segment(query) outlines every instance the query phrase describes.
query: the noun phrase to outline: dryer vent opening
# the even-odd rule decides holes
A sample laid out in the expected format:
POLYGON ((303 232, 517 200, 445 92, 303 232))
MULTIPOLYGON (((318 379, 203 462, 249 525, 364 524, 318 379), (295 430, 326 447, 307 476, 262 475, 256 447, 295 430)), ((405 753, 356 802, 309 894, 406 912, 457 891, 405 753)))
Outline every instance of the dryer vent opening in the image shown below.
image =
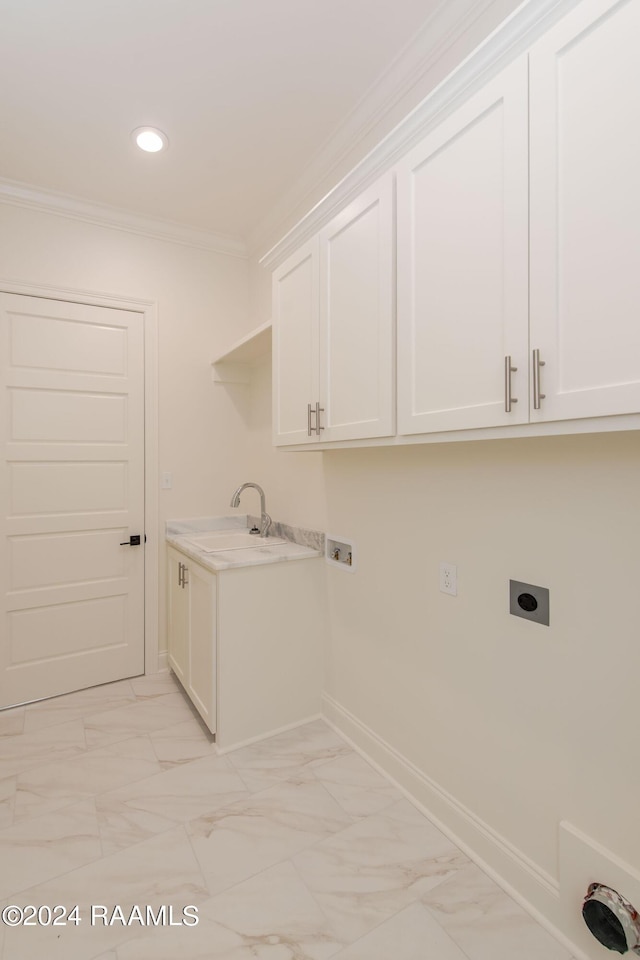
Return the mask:
POLYGON ((593 936, 608 949, 623 954, 630 951, 640 956, 640 919, 635 908, 616 891, 601 884, 593 883, 589 888, 583 904, 582 912, 584 920, 593 936))

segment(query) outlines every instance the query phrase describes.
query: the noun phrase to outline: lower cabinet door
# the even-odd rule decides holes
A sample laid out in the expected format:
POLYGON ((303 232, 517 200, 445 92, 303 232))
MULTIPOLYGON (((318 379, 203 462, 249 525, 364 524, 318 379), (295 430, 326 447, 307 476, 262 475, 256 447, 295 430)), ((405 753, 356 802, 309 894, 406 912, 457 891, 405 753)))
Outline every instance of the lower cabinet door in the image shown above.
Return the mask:
POLYGON ((175 674, 211 732, 216 733, 217 698, 217 576, 170 546, 168 552, 168 618, 167 622, 169 666, 175 674))
POLYGON ((216 732, 216 575, 190 561, 188 572, 189 610, 189 638, 190 666, 188 682, 186 688, 189 696, 211 732, 216 732))
POLYGON ((189 618, 187 589, 182 585, 183 577, 183 568, 187 558, 170 547, 168 553, 168 620, 167 624, 168 644, 168 656, 169 666, 183 685, 187 686, 189 670, 188 641, 189 618))

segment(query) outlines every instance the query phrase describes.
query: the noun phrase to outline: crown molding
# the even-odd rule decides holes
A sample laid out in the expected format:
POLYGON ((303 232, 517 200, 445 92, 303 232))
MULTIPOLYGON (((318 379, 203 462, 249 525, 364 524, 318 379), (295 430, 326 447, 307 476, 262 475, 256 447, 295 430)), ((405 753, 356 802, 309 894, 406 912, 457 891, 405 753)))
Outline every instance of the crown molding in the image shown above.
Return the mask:
POLYGON ((21 182, 0 178, 0 203, 36 210, 82 222, 118 230, 137 235, 193 247, 245 259, 247 255, 246 245, 240 238, 203 230, 174 222, 141 215, 103 204, 94 203, 66 194, 33 187, 21 182))
POLYGON ((323 181, 344 162, 349 153, 389 116, 403 99, 425 76, 456 42, 497 0, 477 0, 469 10, 469 0, 440 0, 430 16, 369 88, 356 105, 315 154, 313 160, 271 211, 252 231, 248 247, 254 253, 273 236, 284 231, 283 224, 295 209, 309 204, 309 198, 323 181))
MULTIPOLYGON (((309 208, 307 214, 258 260, 262 266, 272 269, 329 221, 335 214, 384 173, 460 103, 526 50, 554 22, 581 0, 525 0, 450 73, 345 176, 321 199, 309 208)), ((388 114, 410 88, 433 67, 433 57, 441 58, 447 51, 496 0, 474 5, 473 14, 459 18, 444 31, 448 4, 442 4, 420 34, 411 50, 406 74, 380 108, 388 114), (438 34, 429 36, 429 24, 433 28, 439 16, 438 34)), ((263 222, 253 234, 249 248, 254 256, 263 248, 268 237, 276 235, 278 223, 283 233, 283 226, 302 205, 301 197, 309 198, 327 176, 327 159, 333 149, 339 150, 349 133, 346 125, 332 138, 294 186, 283 198, 271 217, 263 222), (321 161, 325 162, 324 176, 319 176, 321 161)), ((382 119, 379 113, 362 122, 348 148, 353 148, 382 119)), ((402 71, 401 63, 395 62, 382 79, 380 88, 376 87, 376 98, 382 98, 382 87, 388 86, 395 71, 402 71)), ((344 147, 339 157, 334 151, 332 168, 336 169, 347 151, 344 147)), ((365 113, 367 104, 362 102, 350 119, 365 113)))

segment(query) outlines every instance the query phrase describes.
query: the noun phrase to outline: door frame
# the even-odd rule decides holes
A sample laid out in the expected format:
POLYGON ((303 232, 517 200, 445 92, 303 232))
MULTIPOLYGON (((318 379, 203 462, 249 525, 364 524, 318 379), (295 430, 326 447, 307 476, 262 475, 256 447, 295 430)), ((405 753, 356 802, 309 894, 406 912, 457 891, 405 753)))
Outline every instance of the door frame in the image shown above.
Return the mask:
POLYGON ((159 672, 159 571, 159 539, 158 535, 159 513, 158 484, 158 344, 157 301, 118 296, 111 294, 4 280, 0 278, 0 292, 68 302, 107 307, 140 313, 143 318, 144 356, 144 425, 145 435, 144 466, 145 474, 144 489, 145 505, 144 510, 146 539, 144 573, 144 654, 145 674, 159 672))

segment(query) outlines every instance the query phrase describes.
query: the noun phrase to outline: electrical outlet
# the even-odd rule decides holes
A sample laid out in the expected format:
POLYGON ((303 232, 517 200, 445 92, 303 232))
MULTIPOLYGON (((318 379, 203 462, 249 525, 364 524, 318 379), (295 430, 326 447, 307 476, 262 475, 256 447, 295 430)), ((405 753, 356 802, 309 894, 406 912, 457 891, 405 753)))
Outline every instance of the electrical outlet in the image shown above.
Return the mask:
POLYGON ((440 591, 453 596, 457 596, 457 565, 446 562, 440 562, 440 591))

